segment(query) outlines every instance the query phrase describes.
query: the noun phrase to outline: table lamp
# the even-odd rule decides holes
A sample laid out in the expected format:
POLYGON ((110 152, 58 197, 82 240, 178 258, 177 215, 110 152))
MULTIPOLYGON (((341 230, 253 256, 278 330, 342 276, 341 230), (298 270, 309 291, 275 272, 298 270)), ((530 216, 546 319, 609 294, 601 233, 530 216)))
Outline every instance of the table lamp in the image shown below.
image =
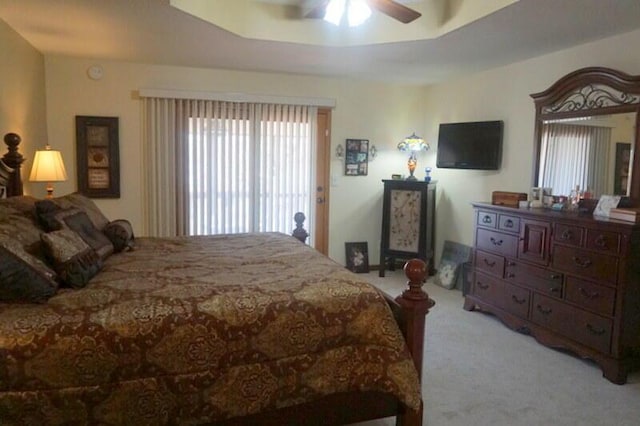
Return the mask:
POLYGON ((410 152, 410 156, 408 160, 408 167, 410 175, 405 179, 408 180, 414 181, 418 179, 414 176, 414 172, 417 164, 417 159, 416 154, 420 151, 425 151, 429 149, 429 145, 420 137, 413 133, 412 135, 405 138, 399 143, 397 147, 401 151, 406 151, 410 152))
POLYGON ((60 151, 52 150, 50 146, 47 144, 44 150, 37 150, 35 154, 33 166, 28 180, 36 182, 47 182, 47 198, 53 198, 53 187, 52 182, 67 181, 67 175, 60 151))

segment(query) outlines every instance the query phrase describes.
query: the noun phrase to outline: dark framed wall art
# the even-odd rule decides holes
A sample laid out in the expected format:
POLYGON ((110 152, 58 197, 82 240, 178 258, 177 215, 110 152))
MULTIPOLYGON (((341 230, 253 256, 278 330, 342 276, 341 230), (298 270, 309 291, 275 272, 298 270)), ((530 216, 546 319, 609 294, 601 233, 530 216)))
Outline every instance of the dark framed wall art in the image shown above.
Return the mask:
POLYGON ((368 164, 369 140, 359 139, 347 139, 346 142, 345 165, 345 175, 351 176, 368 175, 368 164))
POLYGON ((78 191, 86 196, 94 198, 120 198, 119 148, 119 126, 117 117, 106 117, 76 116, 77 171, 78 185, 78 191))

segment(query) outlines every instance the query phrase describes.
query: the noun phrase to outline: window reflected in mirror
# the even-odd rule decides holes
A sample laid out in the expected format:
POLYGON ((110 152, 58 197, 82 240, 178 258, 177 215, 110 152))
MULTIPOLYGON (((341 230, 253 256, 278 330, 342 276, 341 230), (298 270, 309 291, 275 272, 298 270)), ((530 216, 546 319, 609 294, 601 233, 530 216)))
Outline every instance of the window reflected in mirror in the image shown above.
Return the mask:
POLYGON ((538 186, 552 188, 553 195, 569 195, 578 185, 585 198, 599 198, 602 194, 630 195, 631 178, 635 141, 635 112, 629 113, 590 116, 567 119, 542 121, 538 178, 538 186))

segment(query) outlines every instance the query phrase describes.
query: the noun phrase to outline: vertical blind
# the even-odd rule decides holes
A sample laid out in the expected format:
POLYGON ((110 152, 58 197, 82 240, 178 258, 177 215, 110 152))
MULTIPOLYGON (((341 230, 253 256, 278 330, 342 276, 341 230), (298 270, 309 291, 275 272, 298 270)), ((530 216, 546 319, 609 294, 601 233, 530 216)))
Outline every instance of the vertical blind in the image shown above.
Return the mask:
POLYGON ((611 140, 611 129, 607 127, 590 126, 555 123, 544 123, 542 129, 542 139, 540 165, 540 175, 542 179, 542 186, 552 188, 554 195, 569 195, 572 189, 578 184, 582 190, 588 189, 596 198, 606 193, 606 180, 601 178, 606 174, 611 140))
MULTIPOLYGON (((147 98, 145 102, 145 120, 148 128, 145 145, 149 151, 146 157, 151 163, 147 175, 151 210, 158 204, 175 204, 175 216, 161 219, 154 218, 154 212, 149 210, 149 235, 199 235, 248 232, 291 232, 295 225, 293 219, 295 213, 302 210, 308 218, 306 226, 312 229, 313 223, 312 197, 315 180, 314 160, 317 106, 284 105, 204 100, 188 100, 147 98), (170 101, 175 102, 175 118, 166 112, 158 115, 158 106, 170 101), (163 194, 163 188, 175 178, 175 193, 163 194), (175 164, 175 172, 171 171, 172 156, 183 158, 182 164, 175 164), (173 126, 159 121, 174 121, 173 126)), ((164 214, 172 215, 172 206, 158 209, 164 214)))

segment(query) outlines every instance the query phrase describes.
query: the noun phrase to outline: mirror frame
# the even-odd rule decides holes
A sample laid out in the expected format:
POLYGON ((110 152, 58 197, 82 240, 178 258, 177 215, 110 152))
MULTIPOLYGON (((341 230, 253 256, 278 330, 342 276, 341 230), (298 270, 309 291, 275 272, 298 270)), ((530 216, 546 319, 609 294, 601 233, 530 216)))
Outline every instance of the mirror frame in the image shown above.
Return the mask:
POLYGON ((539 175, 541 144, 541 132, 543 121, 555 119, 566 119, 580 117, 587 115, 603 115, 634 112, 636 114, 635 127, 634 153, 629 197, 632 205, 640 204, 640 76, 634 76, 612 69, 601 67, 586 67, 568 74, 558 80, 545 91, 529 95, 534 99, 536 109, 534 139, 534 165, 532 187, 537 187, 539 175))

